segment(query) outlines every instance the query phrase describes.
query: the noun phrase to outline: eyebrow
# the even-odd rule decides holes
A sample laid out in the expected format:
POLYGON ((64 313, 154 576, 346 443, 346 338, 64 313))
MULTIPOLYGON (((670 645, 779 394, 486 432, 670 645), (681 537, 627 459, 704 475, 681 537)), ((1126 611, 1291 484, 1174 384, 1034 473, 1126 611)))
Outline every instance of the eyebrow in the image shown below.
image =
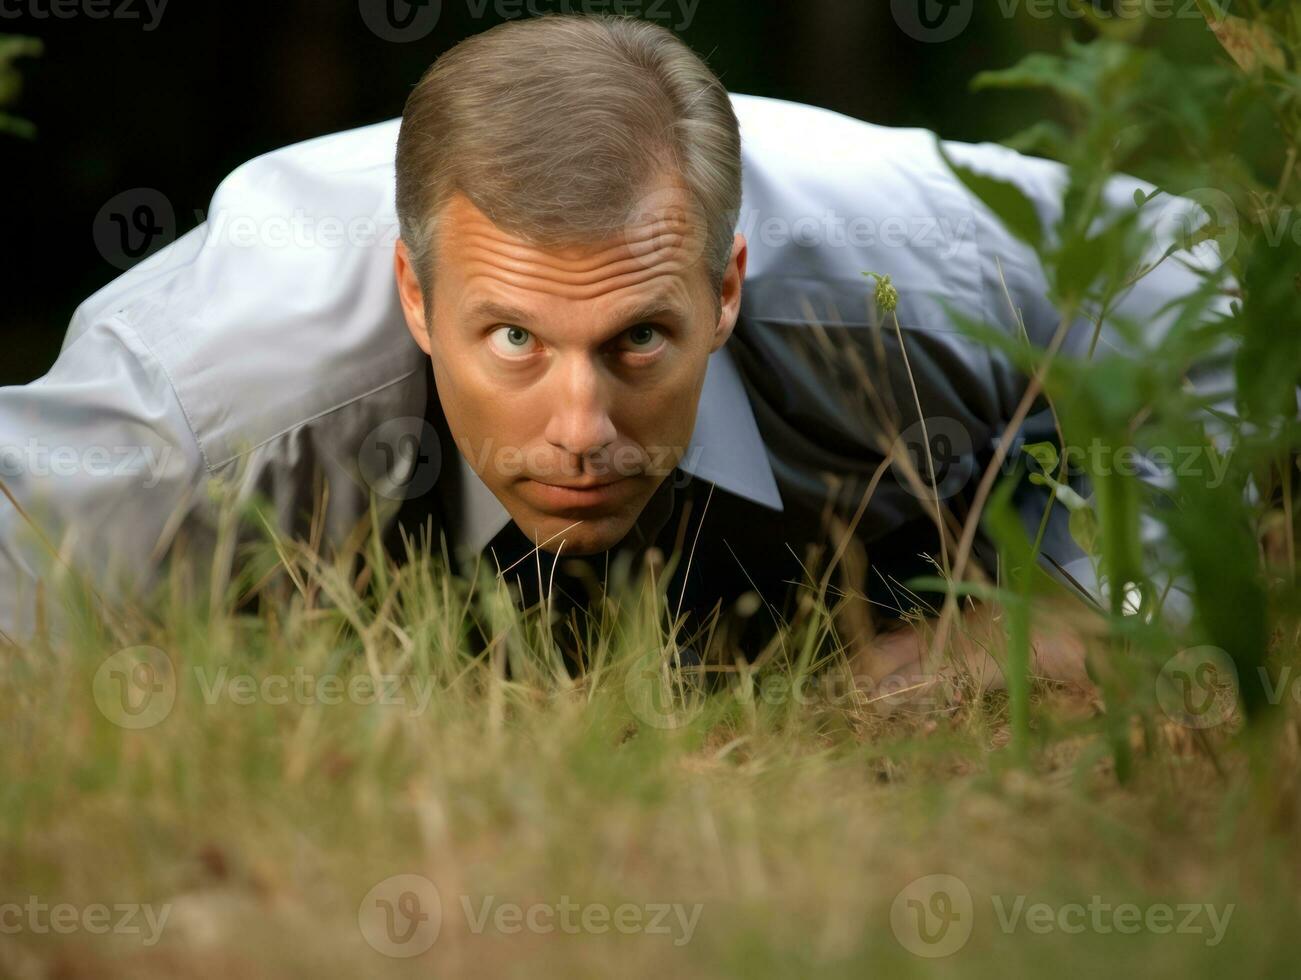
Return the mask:
MULTIPOLYGON (((476 320, 488 320, 527 327, 535 318, 528 312, 508 305, 485 299, 471 305, 464 316, 476 320)), ((620 318, 620 330, 647 321, 661 319, 687 320, 677 306, 660 297, 656 297, 632 309, 620 318)))

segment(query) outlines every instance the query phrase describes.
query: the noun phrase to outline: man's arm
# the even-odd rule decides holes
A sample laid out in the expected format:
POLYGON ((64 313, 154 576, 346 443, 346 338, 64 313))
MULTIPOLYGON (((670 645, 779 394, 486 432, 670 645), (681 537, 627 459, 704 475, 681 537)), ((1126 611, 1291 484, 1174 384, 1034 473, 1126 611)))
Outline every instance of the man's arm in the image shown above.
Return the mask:
MULTIPOLYGON (((855 654, 851 663, 852 674, 870 691, 875 704, 887 712, 914 699, 931 697, 950 686, 976 694, 1005 689, 1006 633, 1002 609, 995 603, 978 603, 965 607, 941 663, 926 663, 937 622, 930 618, 879 634, 855 654)), ((1030 641, 1031 653, 1030 676, 1090 691, 1094 688, 1084 665, 1090 640, 1099 633, 1101 619, 1071 596, 1057 600, 1038 600, 1030 641)))
POLYGON ((95 321, 68 344, 46 376, 27 385, 0 389, 0 584, 0 631, 14 643, 30 637, 44 614, 57 629, 60 582, 72 576, 106 598, 124 589, 144 586, 176 523, 172 517, 194 506, 206 468, 183 411, 160 364, 122 316, 114 315, 95 321))
MULTIPOLYGON (((1154 266, 1118 295, 1100 325, 1091 319, 1092 309, 1078 315, 1063 339, 1059 359, 1152 358, 1182 314, 1178 301, 1196 294, 1222 262, 1215 242, 1207 239, 1157 262, 1176 241, 1178 227, 1195 227, 1207 217, 1198 202, 1158 192, 1154 185, 1120 173, 1108 181, 1104 191, 1105 208, 1115 215, 1134 211, 1137 194, 1150 201, 1139 212, 1139 221, 1152 235, 1146 260, 1154 266), (1142 327, 1131 334, 1119 328, 1122 321, 1142 327)), ((1044 350, 1061 327, 1061 312, 1052 304, 1046 276, 1032 252, 1016 239, 982 206, 976 205, 976 239, 980 246, 987 306, 996 321, 1019 334, 1022 324, 1029 342, 1044 350)), ((1096 563, 1072 538, 1067 507, 1053 502, 1048 488, 1023 486, 1014 500, 1030 537, 1044 521, 1040 563, 1055 579, 1105 607, 1108 591, 1096 563)), ((950 156, 976 171, 1014 184, 1032 201, 1045 229, 1050 231, 1060 218, 1067 171, 1061 164, 1026 156, 996 144, 945 144, 950 156)), ((1220 412, 1230 416, 1234 413, 1233 344, 1226 339, 1215 353, 1188 367, 1188 383, 1220 412)), ((1164 613, 1176 621, 1187 617, 1187 602, 1173 569, 1177 559, 1161 523, 1151 514, 1144 515, 1140 534, 1165 574, 1157 587, 1168 594, 1164 613)), ((1058 442, 1057 420, 1051 407, 1033 409, 1010 439, 1008 459, 1016 459, 1025 443, 1058 442)), ((1024 392, 1025 378, 1002 352, 991 352, 997 396, 1007 422, 1024 392)), ((1173 488, 1173 472, 1154 458, 1138 458, 1139 479, 1152 486, 1173 488)), ((1207 322, 1231 314, 1230 298, 1223 292, 1212 298, 1202 315, 1207 322)), ((1074 488, 1087 498, 1090 488, 1086 478, 1071 479, 1074 488)), ((1063 453, 1085 456, 1090 447, 1066 445, 1063 453)), ((1203 416, 1213 437, 1220 433, 1214 418, 1209 413, 1203 416)))

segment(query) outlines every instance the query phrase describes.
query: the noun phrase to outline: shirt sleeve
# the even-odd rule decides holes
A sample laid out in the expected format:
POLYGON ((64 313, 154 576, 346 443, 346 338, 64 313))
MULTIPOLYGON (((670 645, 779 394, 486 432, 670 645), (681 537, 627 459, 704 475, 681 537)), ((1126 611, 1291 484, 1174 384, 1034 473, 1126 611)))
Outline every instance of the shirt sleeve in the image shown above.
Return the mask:
POLYGON ((148 586, 157 564, 181 518, 200 501, 205 465, 182 408, 160 363, 122 316, 107 316, 89 325, 67 344, 48 374, 28 385, 0 388, 0 478, 5 492, 0 497, 0 631, 14 643, 27 638, 43 624, 59 631, 64 589, 79 586, 105 598, 148 586))
MULTIPOLYGON (((1203 285, 1203 276, 1217 267, 1220 257, 1214 242, 1208 241, 1169 257, 1136 282, 1122 295, 1102 324, 1094 357, 1151 357, 1181 314, 1176 302, 1196 292, 1203 285), (1117 328, 1123 322, 1140 325, 1142 330, 1130 335, 1117 328)), ((976 230, 984 273, 985 308, 1003 325, 1015 325, 1014 307, 1032 344, 1046 348, 1062 320, 1051 301, 1045 275, 1033 252, 1006 232, 989 211, 978 205, 976 230)), ((1098 562, 1071 537, 1068 508, 1053 501, 1049 489, 1024 483, 1013 498, 1032 540, 1048 511, 1039 561, 1053 577, 1104 607, 1109 600, 1106 583, 1100 579, 1098 562)), ((954 145, 950 154, 977 171, 1016 184, 1034 205, 1048 235, 1059 218, 1066 173, 1060 164, 1023 156, 997 144, 954 145)), ((1226 343, 1188 368, 1187 382, 1218 414, 1233 417, 1236 403, 1232 345, 1226 343)), ((1178 560, 1160 522, 1150 514, 1142 516, 1142 541, 1168 580, 1157 584, 1163 591, 1168 587, 1167 615, 1182 619, 1189 609, 1184 585, 1172 571, 1178 560)), ((1195 227, 1198 202, 1160 194, 1141 211, 1140 220, 1153 236, 1151 257, 1158 258, 1177 227, 1195 227)), ((991 354, 1003 417, 1009 421, 1024 391, 1026 379, 1004 354, 991 354)), ((1025 444, 1042 441, 1059 442, 1051 410, 1037 405, 1010 442, 1009 461, 1019 454, 1025 444)), ((1135 192, 1154 194, 1155 186, 1124 174, 1111 178, 1105 192, 1106 208, 1113 213, 1135 208, 1135 192)), ((1059 357, 1087 357, 1093 337, 1095 322, 1084 315, 1071 325, 1059 357)), ((1173 489, 1174 475, 1161 459, 1134 455, 1138 477, 1149 486, 1173 489)), ((1229 298, 1219 295, 1204 313, 1207 318, 1229 315, 1229 298)), ((1224 432, 1211 411, 1204 418, 1209 436, 1223 446, 1224 432)), ((1091 491, 1087 480, 1079 479, 1072 483, 1085 496, 1091 491)))

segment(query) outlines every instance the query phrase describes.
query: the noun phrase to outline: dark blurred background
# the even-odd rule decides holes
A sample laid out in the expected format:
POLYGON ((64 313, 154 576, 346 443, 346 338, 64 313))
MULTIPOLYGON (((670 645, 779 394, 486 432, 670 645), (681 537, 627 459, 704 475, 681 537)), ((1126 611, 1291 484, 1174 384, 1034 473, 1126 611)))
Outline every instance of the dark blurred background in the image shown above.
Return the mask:
MULTIPOLYGON (((248 5, 180 0, 147 5, 145 0, 0 0, 0 34, 26 34, 43 40, 43 56, 18 61, 24 90, 7 111, 36 125, 34 139, 0 135, 0 169, 5 233, 0 246, 6 285, 0 312, 0 385, 30 382, 49 368, 76 305, 121 272, 97 249, 92 229, 104 205, 121 192, 153 187, 175 210, 177 235, 198 224, 220 179, 249 157, 299 140, 399 116, 409 90, 434 59, 461 39, 526 13, 619 7, 593 0, 449 0, 412 11, 403 0, 279 0, 248 5), (397 13, 437 19, 421 38, 398 42, 385 4, 397 13)), ((967 83, 980 69, 1009 66, 1031 50, 1058 50, 1064 32, 1087 36, 1078 22, 1047 10, 1041 0, 951 0, 963 29, 946 39, 956 21, 935 29, 916 21, 901 27, 899 0, 806 0, 798 4, 727 0, 622 0, 624 9, 673 29, 709 62, 729 90, 813 103, 886 125, 927 127, 956 140, 1000 139, 1054 110, 1050 103, 1025 94, 971 94, 967 83)), ((1173 20, 1156 26, 1177 45, 1198 44, 1199 23, 1173 20)), ((408 31, 420 35, 429 21, 416 20, 408 31)))

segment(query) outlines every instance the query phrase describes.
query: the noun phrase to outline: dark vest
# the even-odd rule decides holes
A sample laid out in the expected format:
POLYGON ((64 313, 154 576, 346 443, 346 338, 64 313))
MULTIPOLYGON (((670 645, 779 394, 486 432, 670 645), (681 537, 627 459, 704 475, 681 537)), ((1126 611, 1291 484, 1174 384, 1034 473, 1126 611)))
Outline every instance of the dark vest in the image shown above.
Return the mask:
MULTIPOLYGON (((670 613, 684 615, 679 636, 683 646, 695 648, 716 613, 715 638, 722 629, 727 646, 753 659, 781 625, 794 619, 802 596, 816 591, 833 546, 824 530, 826 502, 782 488, 784 511, 778 512, 728 492, 678 469, 665 479, 628 535, 610 551, 588 556, 559 556, 536 548, 511 520, 490 542, 483 558, 489 569, 515 567, 505 576, 522 608, 534 606, 546 591, 562 623, 572 610, 588 606, 603 587, 614 587, 626 570, 645 570, 649 549, 656 548, 666 562, 658 576, 670 613), (748 592, 761 599, 757 609, 752 599, 737 603, 748 592)), ((879 618, 892 619, 907 611, 914 601, 901 584, 914 576, 934 574, 934 567, 921 556, 939 548, 930 520, 921 517, 878 536, 865 546, 869 566, 848 582, 842 574, 831 579, 832 589, 860 591, 879 618)), ((431 492, 404 502, 386 539, 387 552, 399 563, 407 559, 402 534, 441 548, 451 501, 459 499, 460 467, 445 466, 431 492)), ((457 452, 438 399, 432 369, 428 369, 427 417, 441 444, 434 450, 445 460, 456 460, 457 452)), ((465 575, 450 547, 456 536, 446 532, 448 562, 453 573, 465 575)), ((938 596, 925 597, 938 606, 938 596)))

